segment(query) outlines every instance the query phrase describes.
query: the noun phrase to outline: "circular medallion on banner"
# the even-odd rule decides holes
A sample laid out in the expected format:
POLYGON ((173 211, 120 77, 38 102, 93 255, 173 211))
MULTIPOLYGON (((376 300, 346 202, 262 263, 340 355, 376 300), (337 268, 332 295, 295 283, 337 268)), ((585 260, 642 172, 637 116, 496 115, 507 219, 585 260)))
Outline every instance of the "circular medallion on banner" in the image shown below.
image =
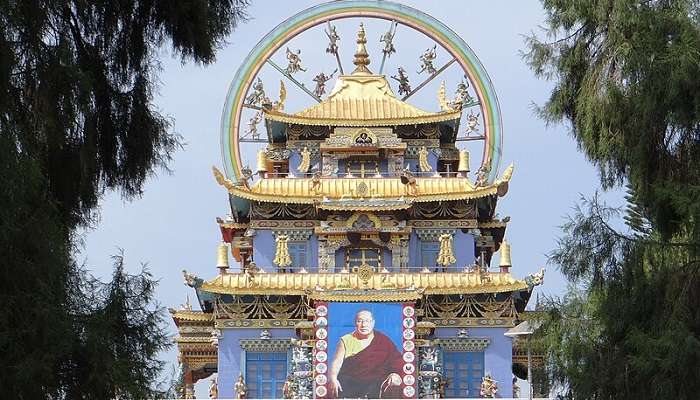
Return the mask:
POLYGON ((325 385, 327 382, 327 376, 324 374, 320 374, 315 376, 315 381, 317 385, 325 385))
POLYGON ((406 375, 403 377, 403 381, 405 385, 409 385, 410 386, 414 384, 415 383, 415 379, 414 375, 406 375))
POLYGON ((404 386, 403 392, 404 396, 409 397, 413 397, 415 393, 415 388, 412 386, 406 386, 405 388, 404 386))
POLYGON ((318 397, 325 397, 327 393, 327 388, 324 386, 317 386, 315 391, 316 391, 317 398, 318 397))
POLYGON ((316 353, 316 360, 319 362, 326 362, 327 360, 327 353, 324 351, 320 351, 316 353))
POLYGON ((405 317, 411 317, 415 314, 415 310, 414 308, 410 306, 407 306, 403 308, 403 313, 405 317))
POLYGON ((409 317, 410 318, 404 318, 403 323, 404 328, 412 328, 415 326, 415 322, 414 319, 409 317))
POLYGON ((319 374, 325 374, 327 370, 327 365, 324 363, 317 363, 315 367, 316 372, 319 374))
MULTIPOLYGON (((414 331, 410 329, 407 329, 403 331, 403 338, 407 340, 411 340, 414 338, 415 334, 415 332, 414 331)), ((318 336, 318 333, 317 334, 318 336)))
POLYGON ((327 349, 327 341, 325 340, 317 340, 315 345, 318 350, 322 350, 322 351, 327 349))
POLYGON ((411 363, 405 363, 403 367, 403 372, 406 374, 413 374, 415 370, 415 368, 413 364, 411 363))
POLYGON ((415 356, 413 352, 405 352, 403 355, 403 360, 406 362, 412 362, 415 360, 415 356))
POLYGON ((413 341, 406 341, 403 343, 403 347, 404 351, 409 352, 413 351, 415 347, 415 345, 413 341))
POLYGON ((317 317, 315 322, 316 326, 320 327, 324 327, 328 325, 328 322, 326 317, 317 317))
POLYGON ((326 339, 327 336, 327 332, 325 328, 320 328, 316 330, 316 337, 319 339, 326 339))
POLYGON ((327 306, 323 305, 320 305, 316 307, 316 316, 321 317, 326 316, 328 311, 328 310, 327 306))

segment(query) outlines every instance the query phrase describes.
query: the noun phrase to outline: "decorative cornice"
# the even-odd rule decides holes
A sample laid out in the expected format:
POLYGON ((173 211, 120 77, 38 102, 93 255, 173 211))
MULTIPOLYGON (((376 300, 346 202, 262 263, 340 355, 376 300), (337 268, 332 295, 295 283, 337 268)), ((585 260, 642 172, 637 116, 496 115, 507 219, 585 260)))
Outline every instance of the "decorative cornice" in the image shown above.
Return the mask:
POLYGON ((454 231, 456 229, 466 229, 475 228, 477 225, 477 220, 473 219, 459 220, 451 219, 453 220, 412 220, 408 221, 409 225, 414 227, 414 229, 425 229, 448 228, 454 231))
POLYGON ((303 320, 293 319, 223 319, 215 321, 215 326, 217 329, 226 328, 281 328, 294 327, 296 323, 303 320))
POLYGON ((256 294, 309 295, 320 291, 409 290, 424 290, 424 294, 466 294, 512 292, 528 288, 527 282, 513 278, 510 273, 494 272, 484 275, 477 272, 403 273, 376 273, 366 282, 359 279, 356 274, 332 273, 267 273, 261 274, 239 273, 226 273, 218 275, 214 280, 203 284, 202 290, 212 293, 229 294, 256 294))
POLYGON ((442 228, 415 228, 414 231, 418 237, 422 241, 438 241, 439 237, 444 234, 454 234, 455 229, 442 228))
POLYGON ((489 228, 503 228, 507 227, 508 222, 501 221, 495 220, 491 220, 493 221, 484 222, 480 222, 478 225, 479 228, 484 228, 488 229, 489 228))
POLYGON ((250 227, 254 229, 297 229, 301 230, 308 229, 312 229, 318 224, 314 221, 310 220, 275 220, 259 219, 255 219, 250 221, 250 227))
POLYGON ((357 302, 399 302, 416 301, 422 297, 422 292, 413 290, 409 291, 385 290, 342 290, 340 291, 314 292, 308 295, 309 300, 322 301, 357 302))
POLYGON ((253 352, 285 352, 292 346, 292 338, 278 339, 280 338, 274 338, 270 339, 240 339, 240 345, 243 350, 253 352))
POLYGON ((433 343, 441 346, 444 351, 461 351, 474 352, 483 351, 490 345, 490 338, 486 337, 466 337, 464 338, 456 337, 450 338, 441 338, 433 340, 433 343))
POLYGON ((459 328, 470 327, 497 327, 512 328, 516 323, 516 318, 493 318, 495 319, 473 317, 475 318, 426 318, 423 320, 432 322, 439 327, 455 327, 459 328))
POLYGON ((307 241, 313 233, 315 231, 311 228, 307 229, 280 228, 279 228, 277 229, 273 229, 272 233, 275 239, 280 235, 287 235, 290 241, 307 241))

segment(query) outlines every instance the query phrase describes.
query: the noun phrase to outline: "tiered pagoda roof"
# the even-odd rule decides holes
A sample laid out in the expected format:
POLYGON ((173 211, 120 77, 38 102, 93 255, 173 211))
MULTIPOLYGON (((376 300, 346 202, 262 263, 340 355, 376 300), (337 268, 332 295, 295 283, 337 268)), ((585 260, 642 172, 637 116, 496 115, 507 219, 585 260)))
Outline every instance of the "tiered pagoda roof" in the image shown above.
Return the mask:
POLYGON ((412 203, 472 199, 498 194, 502 194, 512 175, 513 166, 506 170, 501 178, 492 184, 485 186, 475 186, 466 177, 417 177, 415 188, 410 188, 398 177, 352 178, 323 177, 318 180, 318 186, 314 186, 314 178, 270 178, 260 179, 251 186, 237 185, 225 178, 219 170, 214 167, 214 173, 218 183, 226 187, 232 195, 250 200, 277 203, 312 204, 331 207, 341 206, 344 201, 352 210, 352 200, 362 200, 364 206, 372 209, 372 205, 385 209, 393 204, 395 209, 409 208, 412 203))
POLYGON ((219 275, 211 281, 203 284, 200 289, 211 293, 232 294, 307 295, 313 292, 317 293, 336 290, 385 291, 416 291, 420 294, 430 295, 445 294, 463 294, 496 293, 524 290, 528 288, 527 281, 514 279, 510 273, 494 272, 483 274, 479 272, 447 273, 434 272, 428 273, 402 273, 375 273, 365 279, 354 273, 255 273, 228 273, 219 275))
POLYGON ((385 77, 380 75, 373 75, 355 72, 351 75, 346 75, 339 77, 333 90, 325 100, 309 108, 293 114, 288 114, 274 110, 264 110, 266 120, 303 125, 340 126, 393 126, 422 124, 458 120, 461 114, 461 110, 453 110, 433 113, 422 110, 398 99, 393 92, 385 77))

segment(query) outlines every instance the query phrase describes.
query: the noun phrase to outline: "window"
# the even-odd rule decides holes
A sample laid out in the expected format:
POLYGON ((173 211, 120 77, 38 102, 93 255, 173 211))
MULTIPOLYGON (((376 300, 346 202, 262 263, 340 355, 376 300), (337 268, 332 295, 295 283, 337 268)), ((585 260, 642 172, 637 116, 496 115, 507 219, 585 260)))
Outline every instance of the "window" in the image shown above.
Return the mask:
POLYGON ((282 352, 246 352, 246 372, 245 379, 248 390, 248 398, 264 399, 277 398, 283 398, 282 390, 287 374, 287 354, 282 352))
POLYGON ((435 267, 438 254, 439 254, 439 242, 435 241, 421 241, 421 245, 420 249, 421 253, 421 263, 420 267, 429 267, 427 268, 435 267))
POLYGON ((379 165, 377 161, 365 160, 347 160, 346 165, 346 173, 354 176, 363 178, 366 177, 372 177, 379 174, 379 165))
POLYGON ((380 249, 376 248, 348 248, 346 251, 346 266, 351 272, 354 267, 358 267, 364 263, 365 263, 375 268, 375 271, 378 271, 381 265, 381 260, 380 249))
POLYGON ((446 398, 478 398, 480 395, 480 387, 484 373, 484 352, 462 352, 458 351, 448 352, 444 353, 444 368, 445 376, 449 383, 445 392, 446 398))
POLYGON ((291 267, 296 270, 302 267, 308 268, 307 261, 307 242, 288 242, 288 250, 292 263, 291 267))

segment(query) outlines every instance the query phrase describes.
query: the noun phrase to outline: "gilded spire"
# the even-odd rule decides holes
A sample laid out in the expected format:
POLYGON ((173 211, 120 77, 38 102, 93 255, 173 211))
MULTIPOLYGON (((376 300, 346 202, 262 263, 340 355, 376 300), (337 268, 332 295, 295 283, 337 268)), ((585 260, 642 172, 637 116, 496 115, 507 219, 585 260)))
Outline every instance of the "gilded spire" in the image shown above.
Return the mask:
POLYGON ((365 44, 367 43, 366 36, 363 24, 360 22, 360 27, 358 33, 356 53, 355 53, 353 62, 356 67, 352 74, 361 73, 368 74, 372 74, 371 72, 367 67, 370 63, 369 55, 366 48, 365 44))

